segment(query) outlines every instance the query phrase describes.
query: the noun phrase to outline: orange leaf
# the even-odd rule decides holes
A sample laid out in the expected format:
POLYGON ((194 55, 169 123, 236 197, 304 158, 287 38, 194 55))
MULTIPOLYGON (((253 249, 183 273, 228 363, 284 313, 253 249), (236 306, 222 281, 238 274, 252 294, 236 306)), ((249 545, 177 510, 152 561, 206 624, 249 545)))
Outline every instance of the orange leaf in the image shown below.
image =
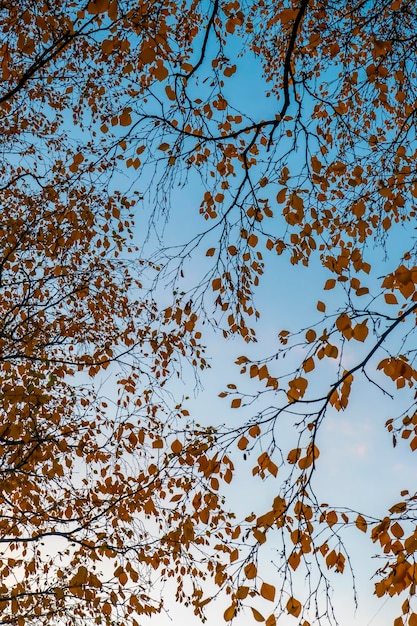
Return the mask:
POLYGON ((236 608, 234 604, 232 604, 232 605, 228 607, 224 613, 224 620, 227 621, 231 621, 234 617, 236 613, 236 608))
POLYGON ((311 357, 310 356, 303 364, 303 368, 305 372, 306 373, 307 373, 313 370, 315 367, 314 359, 311 357))
POLYGON ((285 202, 287 189, 286 188, 282 188, 276 197, 278 203, 281 204, 285 202))
POLYGON ((260 622, 264 622, 264 618, 262 614, 258 611, 255 608, 251 607, 252 612, 254 617, 256 621, 260 622))
POLYGON ((387 304, 398 304, 398 301, 395 295, 394 294, 388 293, 389 294, 384 294, 384 297, 387 304))
POLYGON ((182 451, 183 447, 181 442, 179 440, 175 440, 171 445, 171 447, 172 451, 176 454, 178 454, 182 451))
POLYGON ((367 530, 367 523, 365 519, 362 515, 358 515, 355 522, 357 528, 363 532, 366 532, 367 530))
POLYGON ((261 434, 261 430, 259 426, 257 424, 250 427, 250 428, 248 432, 251 437, 255 438, 261 434))
POLYGON ((401 538, 404 534, 404 531, 400 524, 397 522, 395 522, 391 527, 391 531, 393 535, 397 538, 401 538))
POLYGON ((273 602, 275 598, 275 593, 276 591, 274 586, 266 583, 264 581, 261 586, 260 592, 262 597, 269 601, 273 602))
POLYGON ((233 75, 236 71, 237 67, 236 65, 233 65, 226 68, 225 68, 224 72, 223 72, 226 77, 229 77, 233 75))
POLYGON ((298 568, 300 561, 300 554, 297 552, 292 552, 288 559, 288 563, 290 566, 294 571, 298 568))
POLYGON ((268 471, 275 477, 277 476, 278 472, 278 467, 274 462, 270 460, 268 464, 268 471))
POLYGON ((357 340, 363 343, 368 335, 369 331, 367 327, 367 320, 365 320, 361 323, 356 325, 353 330, 353 337, 357 340))
POLYGON ((256 577, 257 573, 257 569, 254 563, 249 563, 244 567, 244 571, 245 575, 248 579, 252 579, 256 577))
POLYGON ((311 343, 316 340, 317 334, 313 329, 309 329, 306 333, 306 340, 310 343, 311 343))
POLYGON ((132 119, 130 113, 130 109, 125 109, 119 118, 119 122, 121 126, 127 126, 131 125, 132 121, 132 119))
POLYGON ((157 79, 157 80, 162 81, 168 76, 168 71, 164 65, 163 65, 162 61, 158 59, 157 63, 157 67, 153 70, 153 73, 157 79))
POLYGON ((296 448, 296 449, 291 450, 287 458, 289 463, 291 464, 295 464, 299 459, 301 454, 301 450, 300 448, 296 448))
POLYGON ((87 10, 89 14, 97 15, 101 13, 103 13, 107 11, 109 6, 109 0, 93 0, 87 5, 87 10))
POLYGON ((302 608, 301 604, 298 600, 293 597, 290 597, 287 603, 286 607, 289 614, 295 616, 293 617, 298 617, 301 612, 301 608, 302 608))
POLYGON ((168 85, 165 89, 167 95, 170 100, 176 100, 176 94, 172 87, 168 85))
POLYGON ((249 442, 247 438, 242 436, 238 442, 238 447, 240 450, 244 450, 246 449, 249 442))
POLYGON ((324 286, 324 290, 330 290, 334 288, 335 287, 336 281, 335 279, 328 279, 325 284, 324 286))
POLYGON ((245 599, 247 596, 249 592, 249 587, 245 586, 242 586, 237 589, 236 596, 239 599, 245 599))
POLYGON ((328 524, 330 527, 336 524, 338 520, 338 517, 336 512, 335 511, 331 511, 327 514, 326 519, 326 520, 328 524))

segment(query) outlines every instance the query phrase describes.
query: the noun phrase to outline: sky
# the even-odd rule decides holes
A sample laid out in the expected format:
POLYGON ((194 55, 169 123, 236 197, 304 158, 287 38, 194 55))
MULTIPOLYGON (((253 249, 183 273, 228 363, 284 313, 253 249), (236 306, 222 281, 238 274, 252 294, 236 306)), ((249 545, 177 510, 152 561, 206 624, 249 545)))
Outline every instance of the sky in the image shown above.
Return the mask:
MULTIPOLYGON (((384 428, 385 421, 394 414, 398 414, 398 397, 393 401, 363 379, 355 386, 348 409, 339 413, 330 409, 320 434, 318 445, 321 451, 315 482, 320 501, 383 517, 390 506, 401 499, 399 490, 408 489, 413 494, 417 477, 416 459, 405 441, 393 450, 391 437, 384 428)), ((211 332, 205 333, 211 368, 201 375, 201 389, 195 392, 191 376, 174 385, 177 396, 190 396, 188 403, 192 415, 199 423, 236 425, 242 422, 241 414, 230 409, 230 399, 221 399, 217 395, 225 389, 226 383, 235 383, 245 391, 251 391, 250 379, 241 376, 234 362, 241 353, 253 357, 274 353, 279 348, 278 331, 283 328, 294 330, 307 324, 315 314, 315 305, 327 275, 316 261, 308 268, 290 265, 283 257, 271 256, 266 261, 265 274, 256 293, 256 301, 261 312, 261 318, 257 325, 258 343, 249 345, 237 337, 225 341, 220 333, 211 332)), ((374 557, 379 551, 367 537, 354 528, 345 532, 347 550, 352 559, 358 604, 355 608, 350 574, 332 575, 334 609, 340 626, 389 626, 401 612, 402 599, 379 599, 373 595, 374 585, 372 577, 382 562, 374 557)), ((279 487, 279 479, 269 478, 263 484, 251 478, 248 464, 234 452, 237 470, 235 478, 226 492, 229 506, 244 518, 251 510, 266 510, 279 487)), ((195 198, 199 190, 190 185, 177 194, 186 218, 179 226, 175 219, 167 225, 166 237, 171 244, 182 243, 191 232, 197 232, 201 223, 193 211, 195 198)), ((152 619, 162 626, 185 623, 194 626, 200 623, 191 610, 170 601, 168 585, 165 589, 167 613, 152 619)), ((376 265, 374 275, 379 276, 396 260, 397 243, 404 244, 404 233, 396 231, 389 244, 392 253, 387 260, 381 248, 376 247, 372 254, 376 265)), ((206 269, 205 247, 184 266, 185 280, 193 284, 206 269)), ((278 560, 279 543, 263 553, 267 581, 273 584, 277 575, 273 563, 278 560)), ((208 625, 220 623, 228 601, 223 599, 207 609, 208 625)), ((347 362, 356 362, 361 345, 352 342, 347 345, 347 362)), ((255 622, 248 608, 235 622, 237 626, 248 626, 255 622)), ((279 431, 285 451, 291 428, 289 424, 279 431)), ((278 621, 278 625, 298 624, 298 620, 288 615, 278 621)), ((326 301, 337 307, 337 292, 326 301)), ((146 625, 149 621, 142 617, 141 624, 146 625)), ((301 590, 304 584, 300 576, 301 590)))
MULTIPOLYGON (((356 384, 347 410, 339 413, 330 409, 319 437, 320 459, 315 479, 315 487, 321 501, 378 516, 384 516, 388 508, 401 499, 400 492, 404 488, 414 492, 417 476, 417 461, 405 441, 393 450, 391 437, 384 428, 386 419, 400 412, 398 399, 392 400, 363 379, 356 384)), ((316 313, 315 306, 327 275, 315 260, 308 269, 291 265, 286 258, 269 255, 266 261, 265 274, 256 293, 256 301, 262 314, 257 327, 258 343, 249 346, 239 338, 224 340, 220 333, 206 332, 211 369, 201 375, 201 388, 197 394, 190 378, 177 383, 174 392, 180 396, 190 396, 191 413, 199 423, 235 425, 241 418, 230 409, 230 399, 217 398, 227 383, 235 383, 245 390, 251 390, 251 383, 240 375, 234 362, 241 353, 253 357, 274 353, 279 348, 278 333, 284 327, 292 331, 309 324, 316 313)), ((352 560, 358 603, 356 608, 352 588, 352 579, 347 571, 341 576, 334 574, 330 578, 334 585, 333 600, 336 617, 340 626, 388 626, 401 612, 402 599, 375 598, 372 577, 381 562, 374 556, 379 552, 368 537, 354 529, 348 529, 345 534, 347 550, 352 560)), ((251 478, 243 459, 235 454, 237 472, 231 486, 225 491, 230 507, 243 517, 258 507, 267 507, 272 497, 278 493, 279 480, 271 477, 262 484, 251 478)), ((190 177, 188 184, 172 191, 173 218, 164 231, 165 241, 171 245, 179 245, 205 225, 198 215, 196 200, 202 193, 197 181, 190 177)), ((265 110, 259 115, 260 94, 265 91, 256 62, 248 60, 244 74, 237 73, 231 88, 239 93, 241 109, 256 114, 258 118, 273 112, 276 104, 266 101, 265 110)), ((374 263, 373 276, 380 276, 395 265, 405 240, 413 234, 395 227, 388 243, 389 256, 378 246, 368 251, 374 263)), ((160 626, 183 624, 196 626, 201 622, 192 615, 192 611, 170 601, 167 585, 167 612, 153 619, 160 626)), ((213 237, 184 265, 185 285, 194 285, 204 273, 208 262, 203 253, 209 246, 217 243, 213 237)), ((274 583, 279 548, 278 544, 268 549, 263 556, 268 582, 274 583)), ((207 624, 212 625, 220 623, 228 601, 223 598, 207 609, 207 624)), ((361 347, 353 342, 347 346, 347 361, 356 362, 361 347)), ((248 626, 254 622, 249 609, 235 620, 236 626, 248 626)), ((291 425, 280 430, 284 450, 290 437, 291 425)), ((285 626, 299 623, 292 616, 280 618, 277 624, 285 626)), ((146 200, 137 221, 147 222, 146 200)), ((327 301, 336 309, 339 295, 336 291, 327 301)), ((156 241, 151 236, 144 249, 151 250, 156 241)), ((141 624, 145 625, 150 621, 142 617, 141 624)), ((329 380, 337 373, 328 371, 329 380)), ((297 583, 302 587, 303 581, 301 575, 297 583)))
MULTIPOLYGON (((395 450, 384 427, 386 419, 401 412, 397 398, 393 400, 359 377, 347 409, 339 413, 330 408, 317 440, 321 453, 314 479, 315 491, 320 501, 383 517, 388 508, 400 499, 400 490, 407 489, 414 493, 417 476, 416 459, 406 442, 400 442, 395 450)), ((248 377, 241 376, 235 362, 242 353, 253 359, 273 354, 281 348, 277 333, 285 328, 291 331, 306 327, 319 318, 316 305, 328 274, 315 258, 308 268, 291 265, 287 257, 265 253, 265 272, 254 297, 262 316, 255 326, 259 342, 249 345, 237 336, 224 340, 222 333, 203 326, 210 368, 201 374, 198 386, 191 371, 186 371, 183 378, 170 385, 175 398, 190 397, 185 403, 196 422, 207 425, 240 426, 243 416, 251 417, 254 407, 234 411, 230 406, 230 398, 218 398, 228 383, 235 383, 246 393, 258 388, 248 377)), ((373 594, 372 576, 380 562, 373 557, 378 551, 369 538, 354 528, 345 532, 347 550, 352 560, 358 604, 356 609, 349 570, 342 575, 332 574, 330 578, 333 585, 332 599, 339 626, 388 626, 400 612, 401 599, 378 599, 373 594)), ((171 217, 165 226, 160 222, 155 225, 166 246, 182 245, 207 225, 199 214, 199 201, 203 190, 198 178, 191 175, 171 190, 171 217)), ((232 456, 236 467, 235 477, 230 486, 222 488, 227 498, 227 506, 243 519, 252 511, 265 512, 279 491, 282 480, 281 473, 262 482, 251 476, 251 459, 245 461, 243 453, 235 449, 232 456)), ((262 81, 260 65, 247 56, 245 64, 228 83, 225 92, 233 95, 242 110, 258 119, 273 116, 278 104, 263 97, 267 87, 262 81)), ((132 169, 122 173, 117 183, 129 187, 131 183, 140 191, 147 189, 144 199, 136 206, 136 238, 144 257, 153 255, 161 243, 153 230, 147 236, 154 188, 150 179, 138 173, 133 175, 132 169)), ((368 251, 374 262, 373 275, 380 276, 394 267, 406 239, 413 235, 399 228, 393 228, 388 244, 389 256, 378 246, 368 251)), ((167 584, 163 591, 166 601, 166 612, 151 619, 159 626, 180 625, 195 626, 201 623, 190 610, 173 601, 174 590, 167 584)), ((183 286, 188 289, 199 283, 208 268, 207 247, 219 245, 214 231, 185 263, 183 286)), ((270 584, 280 585, 276 565, 279 560, 280 544, 278 537, 262 549, 263 574, 270 584)), ((296 435, 288 414, 278 430, 280 448, 287 452, 296 435)), ((206 610, 209 626, 222 623, 224 610, 228 607, 227 598, 221 598, 206 610)), ((334 382, 337 370, 328 364, 320 374, 312 374, 312 393, 327 381, 334 382)), ((277 375, 290 369, 289 363, 303 355, 295 350, 294 357, 278 360, 271 366, 277 375)), ((346 363, 355 363, 362 348, 357 342, 346 344, 346 363)), ((170 284, 163 281, 158 293, 160 305, 168 304, 172 296, 170 284)), ((236 626, 248 626, 255 623, 249 609, 236 619, 236 626)), ((326 295, 330 308, 338 309, 340 290, 326 295)), ((261 398, 255 406, 257 411, 279 399, 271 395, 261 398)), ((298 620, 284 615, 278 622, 279 626, 298 625, 298 620)), ((296 574, 297 589, 305 589, 304 574, 296 574)), ((205 301, 210 316, 214 298, 205 301)), ((282 225, 278 216, 273 223, 277 231, 282 225)), ((141 626, 146 626, 150 620, 141 616, 141 626)), ((371 289, 378 289, 376 280, 371 289)), ((264 610, 265 602, 258 609, 264 610)))

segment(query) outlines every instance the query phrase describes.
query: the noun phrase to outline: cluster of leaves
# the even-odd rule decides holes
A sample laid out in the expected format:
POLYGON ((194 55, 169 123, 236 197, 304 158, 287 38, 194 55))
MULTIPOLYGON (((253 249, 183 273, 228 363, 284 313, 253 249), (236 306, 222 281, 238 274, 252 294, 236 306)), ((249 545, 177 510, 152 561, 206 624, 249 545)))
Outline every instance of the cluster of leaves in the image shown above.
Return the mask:
POLYGON ((416 218, 416 61, 410 51, 416 49, 415 1, 335 2, 328 0, 273 1, 58 0, 54 3, 12 0, 0 6, 0 111, 2 147, 0 246, 0 446, 1 450, 0 567, 0 624, 138 623, 141 614, 151 615, 164 606, 152 589, 155 576, 175 580, 177 600, 193 605, 196 616, 223 590, 230 600, 223 617, 229 622, 245 607, 251 608, 255 620, 273 626, 282 615, 292 615, 302 624, 333 622, 332 611, 317 599, 330 588, 329 570, 342 573, 350 558, 341 535, 350 525, 369 535, 386 557, 375 588, 377 596, 407 594, 395 626, 417 624, 417 609, 411 606, 417 583, 415 496, 406 492, 382 519, 321 503, 315 494, 314 473, 320 462, 319 432, 329 410, 346 410, 357 379, 412 399, 408 410, 386 422, 395 446, 399 437, 417 449, 417 421, 414 392, 417 376, 413 343, 416 314, 417 260, 413 242, 405 238, 407 224, 416 218), (206 369, 201 322, 208 320, 226 337, 239 336, 249 345, 256 339, 254 292, 274 255, 284 264, 312 268, 318 261, 326 276, 320 301, 312 303, 312 322, 302 329, 279 329, 280 350, 256 359, 242 354, 236 363, 258 385, 251 396, 231 384, 221 394, 236 409, 269 398, 270 404, 234 428, 201 427, 188 420, 188 411, 170 395, 170 380, 181 377, 186 362, 196 371, 206 369), (135 216, 142 197, 153 207, 149 225, 157 230, 169 207, 171 189, 199 183, 202 192, 195 210, 201 227, 184 245, 160 249, 150 263, 136 246, 135 216), (238 522, 225 508, 220 486, 236 481, 232 455, 257 451, 254 478, 279 478, 269 509, 238 522), (279 536, 281 588, 264 580, 259 551, 279 536), (261 76, 266 98, 253 109, 242 94, 243 75, 254 66, 261 76), (372 243, 390 251, 392 233, 405 235, 382 279, 372 265, 372 243), (191 286, 182 272, 188 258, 199 258, 207 272, 191 286), (285 451, 275 444, 289 414, 298 440, 285 451), (304 567, 309 580, 308 597, 297 598, 295 572, 304 567), (169 278, 174 296, 161 304, 159 285, 169 278), (356 363, 345 357, 347 344, 355 346, 356 363), (274 606, 265 617, 260 598, 274 606))

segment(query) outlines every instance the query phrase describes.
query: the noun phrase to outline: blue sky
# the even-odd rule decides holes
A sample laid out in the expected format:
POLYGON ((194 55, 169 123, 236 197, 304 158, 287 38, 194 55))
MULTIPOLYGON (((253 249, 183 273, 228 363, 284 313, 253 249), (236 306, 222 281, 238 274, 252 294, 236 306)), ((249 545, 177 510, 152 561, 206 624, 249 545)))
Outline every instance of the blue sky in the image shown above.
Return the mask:
MULTIPOLYGON (((400 489, 408 489, 413 493, 417 474, 415 458, 406 441, 400 441, 397 449, 393 449, 390 436, 384 428, 386 419, 400 412, 398 397, 393 401, 363 379, 354 388, 348 410, 339 413, 330 409, 320 433, 318 444, 321 452, 314 484, 320 501, 383 517, 391 505, 400 500, 400 489)), ((230 409, 230 398, 220 399, 217 395, 225 389, 226 383, 234 383, 246 392, 254 387, 247 377, 241 376, 234 362, 239 355, 244 354, 254 358, 272 354, 279 348, 278 331, 284 328, 294 330, 312 323, 311 319, 318 316, 315 306, 328 273, 315 260, 309 268, 291 265, 287 259, 272 254, 265 257, 266 269, 255 297, 262 315, 256 326, 259 342, 249 345, 237 336, 225 342, 220 333, 205 330, 211 368, 201 375, 202 390, 196 395, 193 390, 194 384, 191 373, 181 382, 176 383, 172 390, 179 396, 190 396, 191 415, 200 423, 235 425, 242 423, 242 414, 230 409)), ((351 555, 359 606, 355 610, 350 573, 346 570, 343 576, 332 574, 330 578, 334 586, 333 603, 340 626, 388 626, 401 611, 402 599, 378 599, 373 595, 374 583, 371 578, 381 562, 373 557, 380 552, 369 538, 355 529, 347 529, 344 533, 347 551, 351 555)), ((233 456, 237 466, 236 478, 225 491, 230 508, 243 517, 253 510, 267 510, 272 498, 278 493, 280 474, 277 479, 271 477, 262 484, 250 476, 250 460, 245 463, 236 449, 233 456)), ((167 240, 172 244, 183 243, 191 233, 197 232, 205 224, 193 210, 199 189, 190 184, 174 195, 174 205, 180 205, 186 218, 180 221, 175 210, 166 230, 167 240)), ((380 247, 371 248, 369 253, 375 264, 373 276, 380 276, 397 261, 396 257, 403 245, 405 233, 398 228, 389 242, 390 255, 388 261, 380 247)), ((161 626, 180 623, 198 624, 199 620, 192 615, 192 611, 172 602, 167 594, 166 604, 170 614, 156 618, 161 626)), ((193 285, 206 270, 208 262, 203 253, 214 241, 202 246, 184 267, 185 284, 193 285)), ((278 560, 277 550, 273 545, 262 553, 268 582, 273 583, 276 575, 273 563, 278 560)), ((207 609, 208 624, 219 623, 228 601, 223 599, 207 609)), ((346 353, 347 363, 355 363, 363 347, 356 342, 347 343, 346 353)), ((286 416, 288 424, 279 430, 284 451, 291 438, 291 419, 286 416)), ((326 295, 329 308, 336 310, 341 303, 336 291, 326 295)), ((254 622, 249 610, 235 621, 237 625, 248 626, 254 622)), ((284 626, 299 623, 289 615, 278 622, 284 626)), ((369 283, 375 294, 380 281, 370 278, 369 283)), ((327 375, 332 382, 337 372, 327 368, 327 375)), ((303 590, 304 584, 300 573, 298 583, 303 590)), ((252 408, 243 412, 249 417, 252 408)), ((380 376, 380 382, 390 387, 380 376)))
MULTIPOLYGON (((262 397, 254 406, 235 411, 230 408, 230 398, 220 399, 218 395, 228 383, 234 383, 247 393, 258 387, 246 377, 241 376, 234 360, 243 353, 251 358, 262 358, 273 354, 280 349, 278 334, 282 329, 296 331, 320 320, 315 303, 323 297, 322 287, 329 274, 321 266, 316 254, 309 267, 291 265, 287 255, 277 256, 264 250, 265 272, 254 296, 262 316, 255 325, 259 343, 247 345, 239 336, 225 341, 220 333, 204 327, 204 339, 207 344, 211 368, 201 374, 200 390, 197 394, 192 371, 185 369, 181 381, 171 383, 170 389, 178 400, 185 396, 192 416, 199 423, 237 427, 256 410, 279 401, 280 397, 273 394, 262 397)), ((317 441, 321 454, 313 483, 319 501, 383 517, 391 505, 400 499, 399 490, 408 488, 412 493, 417 477, 417 467, 406 441, 393 450, 390 437, 384 427, 385 420, 403 409, 398 400, 391 400, 358 376, 348 409, 340 413, 329 409, 317 441)), ((373 583, 370 579, 379 563, 372 556, 378 551, 369 538, 354 528, 345 532, 347 552, 352 556, 359 606, 355 612, 352 590, 352 580, 347 570, 343 576, 332 573, 330 577, 334 588, 332 599, 340 626, 388 626, 399 612, 400 601, 373 598, 373 583)), ((192 174, 176 179, 171 189, 171 214, 165 228, 163 210, 157 217, 155 226, 165 246, 180 246, 209 225, 199 214, 199 204, 204 190, 201 180, 192 174)), ((242 519, 253 510, 260 513, 268 509, 282 482, 281 473, 262 482, 251 477, 251 458, 247 462, 235 448, 232 455, 237 469, 232 485, 224 489, 228 505, 242 519)), ((247 55, 242 65, 225 86, 225 92, 243 112, 254 119, 273 118, 280 104, 264 95, 267 88, 262 79, 260 64, 247 55)), ((154 253, 160 244, 153 229, 145 243, 152 204, 156 191, 150 172, 128 169, 119 176, 116 185, 148 192, 136 207, 137 240, 145 257, 154 253)), ((181 288, 186 290, 198 285, 211 265, 205 254, 208 248, 218 246, 218 232, 213 230, 185 263, 181 288)), ((412 235, 397 227, 390 234, 388 259, 380 246, 369 247, 367 253, 373 264, 373 276, 379 277, 397 264, 405 239, 412 235)), ((185 623, 191 626, 201 623, 186 608, 173 602, 174 590, 167 584, 164 592, 168 614, 154 617, 159 626, 185 623)), ((269 583, 274 584, 281 540, 276 539, 262 549, 262 574, 269 583)), ((337 376, 336 367, 328 363, 313 373, 311 391, 327 389, 337 376)), ((297 438, 290 415, 286 415, 278 430, 279 444, 286 454, 297 438)), ((277 215, 266 228, 279 234, 285 225, 274 198, 280 187, 275 184, 265 190, 277 215)), ((303 353, 299 348, 293 355, 275 362, 271 367, 278 376, 298 365, 303 353)), ((208 624, 221 623, 228 599, 222 598, 207 610, 208 624)), ((171 304, 172 288, 167 280, 162 280, 157 294, 161 306, 171 304)), ((326 293, 326 302, 333 313, 343 304, 340 289, 326 293)), ((346 345, 346 363, 354 363, 363 349, 357 341, 346 345)), ((295 596, 301 599, 305 588, 302 570, 295 577, 295 596)), ((249 610, 235 621, 238 626, 249 626, 253 620, 249 610)), ((289 167, 297 162, 304 146, 298 146, 288 159, 289 167)), ((212 316, 214 296, 209 289, 205 302, 208 315, 212 316)), ((232 58, 241 50, 233 40, 227 50, 232 58)), ((298 623, 293 617, 283 617, 278 623, 284 626, 298 623)), ((369 278, 371 292, 377 293, 379 279, 369 278)), ((285 152, 292 146, 289 140, 278 147, 285 152)), ((164 93, 162 83, 156 90, 156 96, 164 93)), ((254 603, 265 614, 265 603, 254 603)), ((195 89, 200 95, 205 88, 201 84, 195 89)), ((307 100, 303 105, 307 111, 310 104, 307 100)), ((141 618, 141 625, 149 620, 141 618)))
MULTIPOLYGON (((400 442, 395 451, 384 427, 386 419, 401 412, 408 400, 392 400, 358 376, 348 409, 340 414, 330 409, 317 441, 321 452, 314 484, 320 501, 383 517, 391 505, 400 500, 400 489, 408 489, 413 493, 417 474, 417 463, 406 442, 400 442)), ((269 254, 265 251, 265 272, 255 296, 262 317, 255 326, 259 343, 248 345, 237 337, 224 342, 220 332, 205 331, 211 369, 201 375, 202 390, 196 395, 191 374, 172 388, 177 397, 190 396, 191 414, 199 423, 237 425, 242 424, 242 413, 230 409, 230 399, 219 399, 218 395, 228 383, 236 383, 243 392, 254 388, 248 378, 240 376, 234 361, 241 353, 253 358, 270 355, 279 349, 278 332, 283 329, 297 330, 319 319, 315 303, 325 295, 330 310, 335 312, 342 304, 340 291, 322 293, 322 288, 329 275, 316 257, 308 268, 290 265, 288 257, 269 254)), ((330 578, 334 586, 333 603, 340 626, 388 626, 401 611, 402 598, 378 599, 373 595, 374 583, 371 578, 381 562, 372 557, 380 551, 369 538, 355 529, 347 529, 344 534, 347 550, 351 556, 359 605, 355 610, 350 573, 346 570, 343 576, 331 574, 330 578)), ((172 190, 172 216, 164 232, 165 241, 170 245, 180 245, 207 226, 198 214, 198 204, 202 191, 197 179, 190 176, 187 184, 172 190)), ((238 470, 232 485, 226 490, 229 506, 244 518, 252 509, 265 510, 278 489, 280 478, 269 478, 263 485, 251 478, 244 461, 235 450, 234 457, 238 470)), ((259 119, 275 114, 276 102, 262 98, 265 87, 261 80, 259 66, 252 60, 246 59, 245 72, 238 71, 228 87, 240 102, 240 108, 259 119)), ((406 242, 414 233, 395 226, 388 240, 388 257, 380 245, 371 243, 366 252, 373 265, 372 276, 365 281, 374 295, 378 292, 380 280, 375 278, 396 267, 406 242)), ((184 265, 183 289, 196 285, 210 265, 204 251, 218 243, 214 231, 184 265)), ((168 615, 156 618, 159 625, 186 623, 192 626, 199 623, 190 610, 171 602, 167 596, 168 615)), ((277 561, 277 549, 273 547, 262 552, 268 582, 273 584, 276 571, 272 563, 277 561)), ((219 623, 228 600, 221 599, 207 610, 209 624, 219 623)), ((361 344, 353 342, 346 345, 346 363, 355 363, 363 349, 361 344)), ((291 422, 287 415, 288 424, 279 430, 284 451, 291 438, 291 422)), ((235 621, 237 625, 247 626, 254 622, 249 610, 235 621)), ((138 213, 138 227, 147 220, 146 199, 142 211, 138 213)), ((329 365, 323 374, 331 384, 337 376, 329 365)), ((288 615, 277 623, 290 626, 299 622, 288 615)), ((152 250, 155 240, 151 237, 145 247, 145 252, 152 250)), ((304 585, 301 573, 297 578, 301 591, 304 585)), ((316 386, 323 382, 321 373, 316 379, 316 386)), ((283 363, 277 364, 277 373, 282 373, 283 363)), ((281 225, 279 217, 274 220, 276 229, 281 225)), ((209 311, 212 304, 209 297, 205 302, 209 311)), ((387 385, 386 381, 379 377, 380 384, 387 385)), ((249 408, 243 414, 250 415, 249 408)))

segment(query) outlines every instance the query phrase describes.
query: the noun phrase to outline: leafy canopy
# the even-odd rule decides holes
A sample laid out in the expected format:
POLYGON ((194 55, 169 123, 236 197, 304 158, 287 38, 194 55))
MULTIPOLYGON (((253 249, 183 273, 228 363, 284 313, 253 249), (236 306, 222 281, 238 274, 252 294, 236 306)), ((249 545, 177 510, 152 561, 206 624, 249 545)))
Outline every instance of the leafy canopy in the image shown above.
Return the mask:
POLYGON ((177 600, 192 605, 197 616, 221 591, 227 596, 226 622, 250 607, 254 620, 272 626, 291 614, 302 624, 334 624, 329 582, 332 572, 343 573, 350 554, 342 533, 351 526, 366 534, 385 557, 375 582, 375 595, 404 597, 396 626, 417 624, 415 495, 405 491, 384 516, 322 504, 317 495, 316 471, 320 466, 320 432, 329 412, 345 410, 360 381, 398 399, 399 411, 385 423, 394 440, 405 439, 413 452, 417 447, 415 336, 417 270, 415 244, 410 234, 416 215, 416 2, 402 0, 369 2, 213 0, 108 0, 39 2, 10 0, 0 6, 1 119, 0 358, 1 395, 0 624, 134 624, 164 607, 153 582, 174 580, 177 600), (197 426, 176 394, 175 379, 206 369, 204 323, 220 330, 225 341, 239 335, 250 353, 256 338, 256 288, 275 257, 290 279, 293 265, 324 273, 323 293, 304 305, 308 325, 278 330, 279 346, 258 346, 257 355, 237 358, 246 393, 230 382, 221 394, 238 414, 231 427, 197 426), (238 484, 241 456, 256 460, 251 471, 257 481, 274 477, 269 507, 238 521, 222 499, 224 483, 238 484), (151 260, 138 247, 139 231, 148 233, 149 246, 161 241, 165 219, 183 220, 175 188, 192 189, 191 235, 179 246, 158 245, 151 260), (262 550, 279 540, 279 586, 263 576, 262 550), (200 275, 191 285, 185 272, 190 257, 200 275), (148 225, 140 218, 143 202, 152 208, 148 225), (375 263, 375 248, 386 251, 386 264, 375 263), (309 580, 307 594, 298 573, 302 570, 309 580))

